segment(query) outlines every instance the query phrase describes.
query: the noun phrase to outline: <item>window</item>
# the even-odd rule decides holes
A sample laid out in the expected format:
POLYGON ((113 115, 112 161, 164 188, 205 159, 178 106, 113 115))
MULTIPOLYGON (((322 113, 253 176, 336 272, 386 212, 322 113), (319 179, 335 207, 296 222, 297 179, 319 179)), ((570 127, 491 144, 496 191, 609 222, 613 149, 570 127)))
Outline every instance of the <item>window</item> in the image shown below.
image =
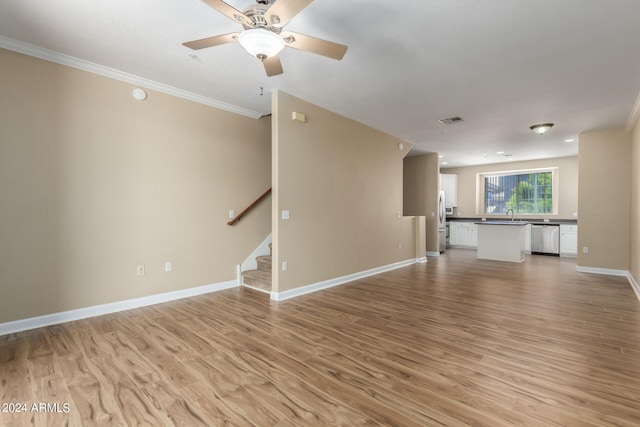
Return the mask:
POLYGON ((515 214, 528 214, 549 215, 557 212, 555 192, 556 178, 556 168, 551 169, 533 170, 478 174, 478 181, 483 209, 479 210, 486 214, 505 214, 511 208, 515 214))

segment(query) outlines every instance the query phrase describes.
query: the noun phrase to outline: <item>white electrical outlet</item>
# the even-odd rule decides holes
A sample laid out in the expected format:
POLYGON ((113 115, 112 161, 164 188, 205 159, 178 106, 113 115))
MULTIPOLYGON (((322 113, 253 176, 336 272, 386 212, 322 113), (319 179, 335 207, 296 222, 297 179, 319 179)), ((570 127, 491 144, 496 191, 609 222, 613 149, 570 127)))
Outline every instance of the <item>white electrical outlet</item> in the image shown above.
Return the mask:
POLYGON ((287 271, 288 267, 288 263, 287 261, 283 261, 282 264, 282 271, 287 271))
POLYGON ((583 254, 588 254, 589 250, 588 246, 584 246, 582 249, 583 254))
POLYGON ((136 271, 138 276, 141 276, 145 274, 145 269, 144 265, 138 265, 136 271))
POLYGON ((165 265, 165 272, 171 272, 172 270, 172 263, 170 262, 166 262, 165 265))
POLYGON ((289 220, 290 218, 290 211, 288 210, 282 210, 282 220, 289 220))

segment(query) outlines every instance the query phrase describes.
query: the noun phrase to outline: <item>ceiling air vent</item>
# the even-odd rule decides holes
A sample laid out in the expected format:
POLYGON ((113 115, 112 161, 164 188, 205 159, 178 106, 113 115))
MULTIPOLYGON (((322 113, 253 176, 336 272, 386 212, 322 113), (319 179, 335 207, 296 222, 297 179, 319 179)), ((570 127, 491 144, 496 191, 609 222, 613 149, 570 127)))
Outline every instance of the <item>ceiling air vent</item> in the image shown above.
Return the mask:
POLYGON ((441 119, 438 121, 443 124, 453 124, 464 121, 465 120, 458 116, 455 116, 447 118, 441 119))

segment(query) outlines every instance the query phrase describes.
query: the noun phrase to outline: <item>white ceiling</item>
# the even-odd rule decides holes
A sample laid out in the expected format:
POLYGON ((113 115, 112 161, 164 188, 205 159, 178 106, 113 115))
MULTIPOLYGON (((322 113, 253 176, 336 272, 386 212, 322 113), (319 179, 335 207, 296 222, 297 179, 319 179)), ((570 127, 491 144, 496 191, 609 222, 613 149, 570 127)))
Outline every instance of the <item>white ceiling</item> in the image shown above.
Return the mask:
MULTIPOLYGON (((451 167, 508 161, 496 152, 511 154, 513 160, 577 155, 577 135, 583 131, 626 126, 640 89, 640 1, 636 0, 368 0, 317 0, 295 17, 285 29, 349 45, 349 49, 342 62, 289 48, 281 53, 284 75, 267 78, 261 64, 235 44, 194 51, 183 47, 182 42, 241 30, 241 26, 198 0, 0 0, 0 35, 117 70, 238 107, 256 116, 270 113, 270 90, 278 89, 416 144, 413 153, 439 152, 451 167), (543 122, 556 123, 546 136, 533 135, 528 126, 543 122), (438 119, 458 115, 466 121, 452 125, 440 125, 438 119)), ((227 0, 230 5, 242 10, 254 0, 227 0)))

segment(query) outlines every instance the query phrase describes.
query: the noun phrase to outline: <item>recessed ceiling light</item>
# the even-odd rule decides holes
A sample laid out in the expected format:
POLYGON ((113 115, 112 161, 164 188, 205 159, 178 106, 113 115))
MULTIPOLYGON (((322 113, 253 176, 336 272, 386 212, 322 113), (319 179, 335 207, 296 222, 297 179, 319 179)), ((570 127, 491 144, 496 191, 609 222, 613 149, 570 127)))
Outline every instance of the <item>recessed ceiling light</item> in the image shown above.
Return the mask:
POLYGON ((498 155, 501 155, 506 153, 503 151, 499 151, 495 153, 498 155))
POLYGON ((448 162, 444 161, 443 163, 442 161, 442 165, 448 165, 448 162))
POLYGON ((576 140, 572 138, 567 138, 569 139, 565 139, 564 142, 568 143, 573 142, 576 140))
POLYGON ((543 135, 544 134, 551 129, 554 125, 553 123, 545 123, 541 124, 538 124, 530 126, 530 129, 539 135, 543 135))

